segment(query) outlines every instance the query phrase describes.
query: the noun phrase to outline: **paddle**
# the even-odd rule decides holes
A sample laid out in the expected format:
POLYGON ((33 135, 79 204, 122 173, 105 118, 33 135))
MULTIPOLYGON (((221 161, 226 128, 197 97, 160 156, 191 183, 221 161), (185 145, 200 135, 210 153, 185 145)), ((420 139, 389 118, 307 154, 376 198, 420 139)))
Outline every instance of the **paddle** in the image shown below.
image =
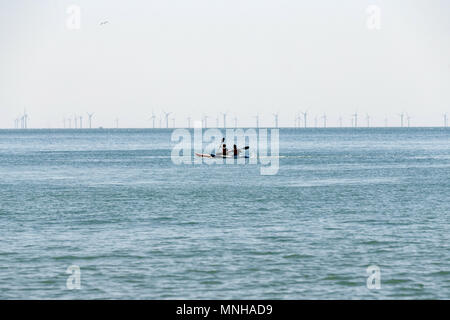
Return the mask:
POLYGON ((224 141, 225 143, 225 139, 223 136, 221 143, 218 148, 216 152, 217 156, 219 153, 220 155, 223 147, 224 141))
MULTIPOLYGON (((248 150, 249 148, 249 146, 244 146, 246 147, 236 149, 240 152, 242 150, 248 150)), ((228 149, 227 154, 232 153, 235 151, 233 150, 229 150, 228 149)))

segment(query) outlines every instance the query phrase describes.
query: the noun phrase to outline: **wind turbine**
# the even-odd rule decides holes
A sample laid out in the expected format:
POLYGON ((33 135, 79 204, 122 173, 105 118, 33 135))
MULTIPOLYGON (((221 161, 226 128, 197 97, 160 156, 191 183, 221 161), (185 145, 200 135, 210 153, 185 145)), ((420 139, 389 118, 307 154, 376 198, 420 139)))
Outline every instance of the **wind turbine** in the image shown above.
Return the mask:
POLYGON ((300 127, 299 126, 300 122, 299 123, 299 118, 298 114, 295 114, 294 117, 294 128, 300 127))
POLYGON ((92 127, 91 124, 92 126, 92 118, 94 114, 95 113, 87 113, 89 120, 89 129, 93 128, 92 127))
POLYGON ((278 128, 278 113, 273 113, 275 125, 275 128, 278 128))
POLYGON ((389 126, 388 125, 388 117, 386 114, 384 121, 385 127, 389 126))
POLYGON ((186 118, 188 123, 188 128, 191 128, 191 116, 189 116, 186 118))
POLYGON ((314 119, 315 128, 317 128, 318 124, 318 121, 317 114, 314 119))
POLYGON ((237 127, 237 122, 238 120, 235 114, 234 119, 234 126, 235 130, 237 127))
POLYGON ((326 128, 327 121, 327 117, 325 113, 324 113, 322 117, 323 121, 323 127, 326 128))
POLYGON ((343 116, 339 115, 339 125, 341 129, 342 127, 342 117, 343 116))
POLYGON ((73 119, 69 117, 67 120, 69 121, 69 127, 71 130, 72 121, 71 123, 72 120, 73 119))
POLYGON ((448 120, 447 113, 444 113, 443 116, 444 122, 444 126, 445 128, 448 127, 448 120))
POLYGON ((116 129, 120 128, 119 127, 119 118, 115 118, 116 129))
POLYGON ((165 112, 163 109, 164 117, 165 115, 166 128, 168 128, 169 115, 173 113, 171 112, 165 112))
POLYGON ((152 121, 152 127, 154 130, 155 126, 155 119, 156 117, 153 110, 152 111, 152 116, 150 118, 152 121))
POLYGON ((366 120, 368 129, 370 126, 370 118, 369 114, 366 114, 366 120))
POLYGON ((401 122, 401 127, 403 127, 404 113, 402 112, 401 114, 397 114, 400 116, 401 122))
POLYGON ((356 129, 357 125, 358 115, 356 111, 352 116, 354 119, 354 126, 356 129))
POLYGON ((26 112, 25 108, 24 110, 23 119, 24 126, 23 124, 24 129, 27 129, 27 121, 29 116, 28 115, 26 112))
POLYGON ((407 119, 407 123, 408 129, 410 126, 410 121, 411 117, 407 112, 406 114, 407 119))
POLYGON ((307 118, 308 112, 307 110, 304 112, 299 112, 303 115, 304 121, 304 128, 308 127, 307 126, 307 118))
POLYGON ((206 115, 204 115, 203 118, 204 128, 208 128, 207 121, 209 117, 206 115))
POLYGON ((219 128, 219 116, 217 116, 216 119, 216 128, 219 128))
POLYGON ((83 126, 82 125, 82 121, 83 117, 81 116, 79 116, 79 120, 80 128, 81 130, 83 126))
POLYGON ((74 122, 75 130, 77 127, 77 119, 78 119, 76 115, 74 115, 74 122))
POLYGON ((225 130, 226 126, 226 120, 227 112, 223 113, 221 113, 223 116, 223 127, 225 130))
POLYGON ((254 116, 256 120, 256 128, 259 128, 259 115, 257 112, 256 116, 254 116))

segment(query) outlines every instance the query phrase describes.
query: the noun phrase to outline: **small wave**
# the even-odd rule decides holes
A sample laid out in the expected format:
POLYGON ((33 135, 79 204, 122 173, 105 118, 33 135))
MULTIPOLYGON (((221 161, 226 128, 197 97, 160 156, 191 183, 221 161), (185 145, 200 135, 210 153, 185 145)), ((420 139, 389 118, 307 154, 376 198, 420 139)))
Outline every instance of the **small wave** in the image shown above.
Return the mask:
POLYGON ((283 258, 288 259, 304 259, 313 258, 313 256, 312 255, 302 254, 289 254, 291 255, 287 255, 283 256, 283 258))

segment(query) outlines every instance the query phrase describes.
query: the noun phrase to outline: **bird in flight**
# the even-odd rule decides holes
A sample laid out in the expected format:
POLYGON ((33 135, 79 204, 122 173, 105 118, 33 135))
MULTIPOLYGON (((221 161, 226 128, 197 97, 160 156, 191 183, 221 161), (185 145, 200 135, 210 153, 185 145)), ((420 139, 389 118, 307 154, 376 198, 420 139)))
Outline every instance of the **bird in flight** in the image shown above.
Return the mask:
POLYGON ((110 22, 108 21, 103 21, 98 24, 101 25, 99 26, 104 25, 108 23, 110 22))

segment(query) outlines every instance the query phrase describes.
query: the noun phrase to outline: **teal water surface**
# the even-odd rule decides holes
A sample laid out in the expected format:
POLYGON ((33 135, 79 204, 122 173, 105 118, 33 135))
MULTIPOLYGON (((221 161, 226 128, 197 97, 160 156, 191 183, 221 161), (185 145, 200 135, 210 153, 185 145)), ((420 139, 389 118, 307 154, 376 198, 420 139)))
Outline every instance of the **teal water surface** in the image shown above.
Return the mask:
POLYGON ((174 165, 171 160, 171 130, 156 129, 134 130, 0 130, 0 299, 337 299, 450 299, 450 130, 442 128, 363 128, 357 129, 280 129, 280 167, 277 175, 262 176, 258 165, 174 165), (72 291, 67 288, 67 267, 77 265, 81 271, 81 289, 72 291), (379 266, 381 273, 381 289, 368 289, 366 268, 371 265, 379 266))

